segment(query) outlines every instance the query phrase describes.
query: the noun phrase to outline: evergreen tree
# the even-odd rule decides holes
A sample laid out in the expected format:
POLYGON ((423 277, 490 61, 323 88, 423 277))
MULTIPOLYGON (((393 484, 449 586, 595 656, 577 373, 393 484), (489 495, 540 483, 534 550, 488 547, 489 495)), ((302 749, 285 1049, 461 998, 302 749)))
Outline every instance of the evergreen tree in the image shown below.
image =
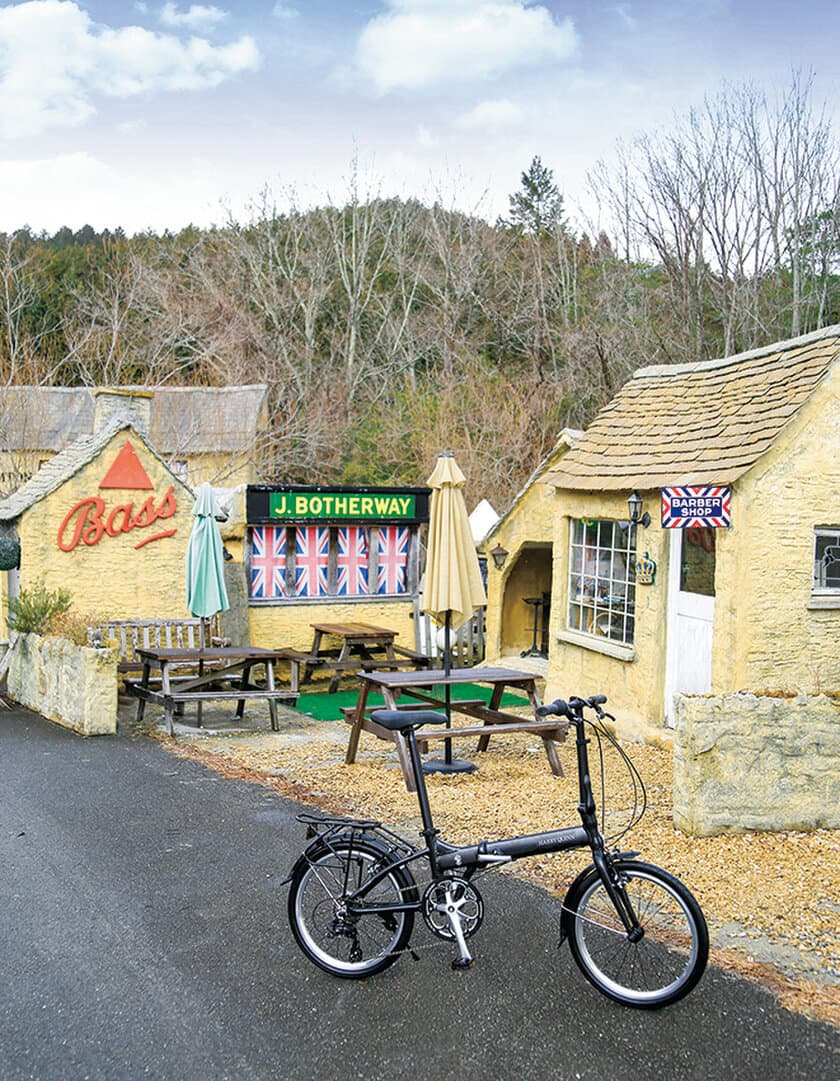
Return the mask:
POLYGON ((505 223, 526 233, 537 235, 553 232, 561 226, 564 213, 563 206, 563 197, 558 188, 552 171, 543 165, 539 156, 535 156, 526 172, 521 173, 521 189, 509 197, 510 215, 505 223))

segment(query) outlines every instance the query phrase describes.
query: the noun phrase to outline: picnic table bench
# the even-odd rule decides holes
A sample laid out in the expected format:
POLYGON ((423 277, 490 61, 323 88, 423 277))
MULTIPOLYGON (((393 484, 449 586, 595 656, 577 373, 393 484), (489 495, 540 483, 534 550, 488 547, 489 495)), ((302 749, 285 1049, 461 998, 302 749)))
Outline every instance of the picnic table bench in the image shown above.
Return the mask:
POLYGON ((486 751, 491 735, 511 733, 535 734, 541 738, 551 770, 557 776, 564 775, 555 744, 565 740, 568 724, 556 718, 544 720, 527 718, 499 709, 505 689, 509 687, 521 690, 534 710, 540 705, 534 674, 500 668, 473 668, 417 672, 392 672, 379 670, 359 673, 360 689, 356 706, 341 710, 352 727, 345 760, 349 764, 355 761, 361 732, 366 731, 394 743, 408 792, 416 790, 416 783, 404 735, 376 724, 371 715, 377 707, 367 707, 368 693, 381 693, 387 709, 408 710, 432 707, 444 708, 446 704, 436 693, 436 688, 468 683, 487 684, 492 688, 488 704, 478 699, 451 699, 449 703, 450 714, 461 714, 482 721, 480 725, 455 725, 445 728, 424 728, 416 735, 423 754, 431 740, 471 737, 479 737, 478 751, 486 751), (397 701, 401 693, 412 699, 410 703, 397 701))
POLYGON ((276 688, 274 678, 274 662, 281 657, 277 651, 251 647, 220 647, 200 650, 178 649, 139 649, 138 655, 144 667, 141 680, 125 682, 130 694, 138 698, 137 723, 142 722, 147 701, 164 707, 168 734, 174 735, 174 714, 177 707, 196 702, 198 709, 198 723, 200 727, 202 706, 204 702, 237 700, 236 718, 242 718, 246 699, 262 699, 268 702, 272 730, 278 731, 276 704, 278 700, 294 706, 298 692, 276 688), (251 677, 252 668, 264 665, 266 687, 257 686, 251 677), (189 665, 193 670, 190 676, 174 677, 173 671, 189 665), (152 669, 160 670, 160 689, 153 685, 152 669))
POLYGON ((277 650, 290 665, 290 683, 292 691, 298 691, 301 684, 309 682, 317 669, 332 672, 328 693, 336 693, 342 674, 377 669, 398 670, 410 665, 416 668, 430 666, 431 658, 427 655, 398 645, 394 642, 396 631, 360 622, 312 624, 314 632, 313 642, 309 652, 283 648, 277 650), (339 645, 329 645, 324 639, 338 640, 339 645))

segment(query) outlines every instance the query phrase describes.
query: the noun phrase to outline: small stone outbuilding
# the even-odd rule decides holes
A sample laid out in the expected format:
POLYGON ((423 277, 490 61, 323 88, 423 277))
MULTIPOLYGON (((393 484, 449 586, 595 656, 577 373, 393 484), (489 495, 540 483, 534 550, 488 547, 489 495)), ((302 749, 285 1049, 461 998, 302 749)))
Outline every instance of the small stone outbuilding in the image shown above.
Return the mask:
POLYGON ((554 487, 554 555, 547 694, 556 695, 607 693, 613 712, 641 726, 672 723, 675 695, 778 691, 809 694, 840 689, 840 326, 742 354, 703 363, 643 368, 636 373, 543 480, 554 487), (730 527, 663 528, 662 489, 701 489, 729 490, 730 527), (650 523, 632 524, 627 499, 636 492, 650 523))

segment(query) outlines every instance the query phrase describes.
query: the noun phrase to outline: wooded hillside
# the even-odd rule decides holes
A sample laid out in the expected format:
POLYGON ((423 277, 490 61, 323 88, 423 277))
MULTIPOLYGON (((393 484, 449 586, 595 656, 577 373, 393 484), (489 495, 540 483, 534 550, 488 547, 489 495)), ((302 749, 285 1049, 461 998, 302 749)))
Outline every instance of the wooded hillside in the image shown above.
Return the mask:
POLYGON ((267 192, 246 221, 161 236, 62 230, 50 237, 25 230, 0 238, 0 377, 4 384, 269 384, 272 422, 269 439, 260 450, 261 473, 267 481, 423 483, 439 450, 452 449, 468 476, 470 504, 485 496, 502 511, 564 427, 583 427, 637 367, 722 356, 839 321, 840 175, 836 141, 826 118, 811 104, 811 82, 796 76, 775 105, 752 88, 728 89, 664 133, 643 137, 620 149, 615 166, 595 166, 591 180, 602 211, 603 230, 571 226, 552 171, 535 157, 511 199, 510 216, 495 223, 442 206, 380 197, 361 188, 355 169, 343 203, 299 210, 285 197, 282 212, 267 192))

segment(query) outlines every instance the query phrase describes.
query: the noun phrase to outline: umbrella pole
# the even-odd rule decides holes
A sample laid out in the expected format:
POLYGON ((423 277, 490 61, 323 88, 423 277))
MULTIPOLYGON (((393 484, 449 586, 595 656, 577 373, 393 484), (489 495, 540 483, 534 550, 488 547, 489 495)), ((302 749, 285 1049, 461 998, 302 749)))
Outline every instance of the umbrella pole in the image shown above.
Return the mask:
MULTIPOLYGON (((447 609, 445 617, 444 642, 444 674, 447 681, 451 670, 451 612, 447 609)), ((446 681, 445 686, 445 699, 446 729, 451 728, 451 685, 446 681)), ((445 747, 444 760, 447 765, 452 765, 452 739, 445 739, 445 747)))
MULTIPOLYGON (((423 763, 423 772, 473 772, 477 767, 471 762, 464 759, 452 759, 452 739, 445 739, 444 743, 445 747, 443 759, 433 759, 423 763)), ((447 730, 451 727, 451 686, 448 681, 452 666, 451 659, 451 613, 448 609, 445 616, 444 635, 443 672, 445 677, 444 690, 444 700, 447 730)))

